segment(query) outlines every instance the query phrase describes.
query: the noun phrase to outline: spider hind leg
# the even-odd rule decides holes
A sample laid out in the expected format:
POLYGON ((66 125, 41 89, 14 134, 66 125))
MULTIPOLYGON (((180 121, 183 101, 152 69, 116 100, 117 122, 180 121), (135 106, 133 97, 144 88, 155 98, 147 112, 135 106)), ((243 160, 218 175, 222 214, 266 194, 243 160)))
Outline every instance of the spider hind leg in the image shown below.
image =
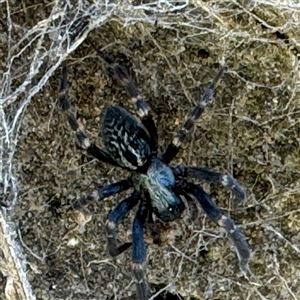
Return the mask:
POLYGON ((85 132, 85 129, 81 122, 77 119, 75 107, 71 104, 67 98, 67 70, 66 63, 64 63, 62 68, 62 72, 59 91, 59 95, 58 99, 59 105, 63 112, 71 129, 73 132, 76 140, 76 144, 86 153, 94 157, 100 161, 116 166, 119 166, 108 154, 96 145, 90 142, 88 137, 85 132))
POLYGON ((158 143, 158 138, 157 129, 154 122, 152 115, 150 106, 144 101, 137 86, 135 82, 129 75, 127 69, 115 62, 111 59, 102 51, 98 49, 90 39, 88 39, 88 42, 93 48, 97 53, 97 55, 109 65, 109 67, 113 69, 114 75, 120 85, 126 90, 127 94, 131 101, 135 106, 136 111, 142 123, 146 128, 149 133, 151 150, 155 153, 157 153, 158 143))
POLYGON ((190 114, 187 120, 182 127, 178 131, 175 135, 171 142, 167 147, 167 148, 161 157, 164 163, 169 163, 176 156, 180 149, 182 144, 196 121, 199 119, 205 108, 205 107, 211 103, 215 91, 215 87, 222 75, 224 70, 225 69, 221 68, 211 83, 207 87, 204 92, 198 105, 196 105, 190 114))

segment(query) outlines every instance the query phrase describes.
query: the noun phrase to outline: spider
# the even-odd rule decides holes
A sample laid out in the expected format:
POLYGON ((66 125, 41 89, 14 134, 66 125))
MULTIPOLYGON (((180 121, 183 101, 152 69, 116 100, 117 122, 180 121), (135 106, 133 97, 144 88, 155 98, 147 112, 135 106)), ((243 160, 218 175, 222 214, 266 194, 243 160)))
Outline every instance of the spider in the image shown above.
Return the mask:
POLYGON ((117 256, 132 246, 132 267, 133 277, 135 281, 138 299, 143 300, 148 299, 152 294, 145 278, 143 266, 146 261, 146 244, 144 238, 144 226, 149 223, 153 225, 153 215, 163 222, 170 222, 180 217, 185 208, 185 204, 195 200, 199 202, 208 217, 218 225, 226 230, 235 247, 241 268, 246 266, 250 258, 251 252, 243 235, 237 228, 233 220, 223 214, 201 187, 188 180, 190 178, 205 180, 211 183, 221 184, 232 192, 235 203, 242 201, 247 197, 244 188, 232 177, 201 167, 177 166, 170 166, 169 164, 179 151, 183 142, 196 121, 200 116, 207 105, 211 103, 216 84, 222 76, 224 69, 220 69, 214 79, 207 87, 199 102, 190 113, 187 120, 174 136, 164 152, 159 156, 158 151, 158 135, 149 105, 143 100, 135 83, 125 68, 112 60, 89 41, 91 45, 97 53, 108 65, 112 69, 117 80, 126 90, 129 97, 135 106, 139 121, 124 109, 118 106, 111 106, 107 108, 102 124, 102 138, 105 150, 90 142, 81 123, 77 118, 75 108, 68 100, 66 95, 67 83, 67 66, 63 64, 59 95, 59 104, 75 136, 77 145, 87 154, 104 163, 129 170, 131 175, 125 179, 106 186, 102 186, 95 192, 74 202, 73 207, 77 209, 95 200, 99 201, 129 189, 133 189, 132 195, 120 202, 109 214, 106 223, 107 246, 111 257, 117 256), (119 245, 117 240, 116 226, 134 206, 138 206, 132 228, 132 241, 119 245))

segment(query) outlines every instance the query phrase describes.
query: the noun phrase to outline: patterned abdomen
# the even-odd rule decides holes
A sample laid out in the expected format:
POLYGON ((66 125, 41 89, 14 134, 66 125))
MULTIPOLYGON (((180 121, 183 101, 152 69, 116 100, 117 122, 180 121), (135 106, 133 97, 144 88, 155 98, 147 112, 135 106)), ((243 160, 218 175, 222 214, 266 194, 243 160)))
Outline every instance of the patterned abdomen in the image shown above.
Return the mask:
POLYGON ((150 155, 149 138, 148 133, 144 126, 125 110, 116 106, 112 106, 107 109, 105 114, 102 126, 102 138, 106 149, 109 154, 120 166, 129 168, 133 170, 144 165, 150 155))

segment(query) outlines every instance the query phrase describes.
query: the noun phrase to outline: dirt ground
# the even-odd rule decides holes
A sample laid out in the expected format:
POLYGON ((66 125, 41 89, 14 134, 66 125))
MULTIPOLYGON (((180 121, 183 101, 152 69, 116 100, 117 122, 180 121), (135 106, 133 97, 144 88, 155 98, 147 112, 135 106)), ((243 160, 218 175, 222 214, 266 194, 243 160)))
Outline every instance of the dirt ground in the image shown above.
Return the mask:
MULTIPOLYGON (((200 183, 226 215, 230 216, 242 230, 252 251, 253 256, 249 266, 251 273, 247 279, 240 270, 234 247, 226 235, 200 210, 198 221, 192 222, 187 211, 178 219, 168 225, 169 244, 162 247, 152 244, 148 236, 146 276, 150 286, 155 292, 164 289, 182 299, 300 299, 299 269, 300 219, 298 204, 300 191, 299 119, 300 115, 298 62, 299 38, 294 30, 275 31, 245 12, 234 15, 233 11, 226 17, 220 13, 229 26, 228 35, 211 33, 220 25, 219 18, 207 19, 207 30, 197 36, 193 28, 179 22, 171 28, 156 24, 140 23, 128 26, 116 21, 107 22, 89 34, 90 39, 117 61, 121 62, 130 72, 153 111, 159 134, 159 151, 163 151, 198 99, 199 95, 214 77, 222 64, 228 68, 217 87, 214 102, 207 108, 174 161, 172 165, 202 166, 233 176, 247 189, 247 201, 236 209, 233 208, 231 195, 221 186, 200 183)), ((69 206, 75 199, 102 186, 124 178, 129 174, 125 171, 99 162, 83 155, 77 147, 57 103, 60 72, 59 67, 44 87, 31 101, 23 115, 14 163, 15 174, 18 178, 19 198, 11 213, 17 225, 18 238, 26 256, 27 276, 37 299, 135 299, 135 288, 131 273, 131 249, 114 260, 106 251, 105 224, 107 213, 131 191, 88 206, 84 215, 69 206)), ((84 41, 74 52, 67 56, 68 74, 68 97, 78 109, 78 116, 86 128, 91 139, 101 146, 100 125, 106 108, 112 105, 121 105, 134 114, 134 110, 123 89, 118 85, 94 50, 84 41)), ((135 209, 118 225, 118 235, 121 241, 130 241, 135 209)), ((0 280, 3 285, 0 298, 8 299, 4 289, 8 278, 2 273, 0 280)), ((275 29, 283 19, 278 17, 271 20, 275 29)), ((267 22, 271 19, 266 17, 259 11, 251 11, 267 22)))

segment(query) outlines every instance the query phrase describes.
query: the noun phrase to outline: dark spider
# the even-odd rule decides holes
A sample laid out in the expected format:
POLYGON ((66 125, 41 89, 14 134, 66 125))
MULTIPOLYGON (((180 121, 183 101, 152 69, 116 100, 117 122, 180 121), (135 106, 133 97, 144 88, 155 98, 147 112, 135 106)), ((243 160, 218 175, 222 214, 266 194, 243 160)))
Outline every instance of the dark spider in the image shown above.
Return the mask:
POLYGON ((187 178, 195 178, 222 185, 232 192, 236 203, 245 199, 245 191, 236 180, 231 177, 200 167, 172 166, 168 165, 178 152, 188 133, 207 105, 211 103, 216 84, 224 72, 222 68, 206 89, 198 104, 191 112, 188 119, 175 135, 165 151, 162 155, 158 155, 158 141, 157 130, 152 117, 150 107, 143 100, 134 82, 129 76, 125 68, 115 63, 100 51, 90 42, 101 58, 111 67, 118 82, 124 87, 135 106, 140 122, 124 109, 117 106, 112 106, 107 109, 102 124, 102 137, 106 152, 90 141, 86 134, 83 125, 76 119, 76 110, 66 98, 67 70, 65 64, 62 69, 62 77, 60 86, 59 103, 75 136, 77 144, 83 151, 101 161, 131 171, 131 176, 118 182, 102 187, 96 192, 73 203, 73 208, 78 209, 91 201, 102 200, 133 187, 133 193, 117 205, 109 214, 106 223, 106 232, 108 244, 108 250, 111 256, 115 257, 132 246, 132 253, 133 273, 136 284, 138 299, 145 300, 150 296, 150 290, 144 276, 143 264, 146 260, 146 245, 144 239, 144 225, 149 222, 153 224, 153 214, 163 222, 170 222, 181 216, 185 207, 182 197, 189 203, 194 199, 198 201, 210 219, 227 231, 235 246, 240 265, 244 269, 249 261, 251 253, 245 239, 232 220, 223 214, 201 187, 187 180, 187 178), (117 244, 116 226, 135 205, 139 206, 133 222, 132 233, 132 243, 117 244))

